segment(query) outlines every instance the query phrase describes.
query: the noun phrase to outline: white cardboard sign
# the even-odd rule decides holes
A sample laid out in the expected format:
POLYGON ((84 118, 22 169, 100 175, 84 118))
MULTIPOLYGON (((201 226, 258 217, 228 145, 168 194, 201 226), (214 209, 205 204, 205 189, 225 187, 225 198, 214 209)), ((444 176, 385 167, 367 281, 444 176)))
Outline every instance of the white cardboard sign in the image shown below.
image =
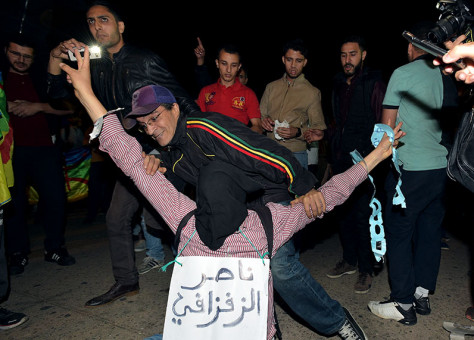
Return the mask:
POLYGON ((163 338, 167 340, 199 339, 204 340, 215 339, 238 340, 247 339, 266 340, 267 334, 269 259, 243 258, 187 256, 176 258, 180 265, 175 262, 171 281, 166 313, 163 338))

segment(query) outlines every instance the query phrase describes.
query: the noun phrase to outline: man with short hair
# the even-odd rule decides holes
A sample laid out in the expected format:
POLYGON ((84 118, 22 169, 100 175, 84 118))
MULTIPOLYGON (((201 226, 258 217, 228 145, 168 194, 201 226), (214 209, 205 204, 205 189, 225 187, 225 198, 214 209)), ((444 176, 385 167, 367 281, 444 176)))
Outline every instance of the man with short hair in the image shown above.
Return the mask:
MULTIPOLYGON (((329 129, 328 136, 331 142, 331 150, 328 162, 333 174, 339 174, 351 167, 353 163, 350 153, 356 149, 363 157, 374 149, 370 140, 375 124, 380 122, 382 111, 382 104, 386 88, 380 71, 374 70, 366 65, 367 50, 365 40, 359 36, 349 36, 342 41, 340 49, 340 58, 343 71, 337 74, 334 79, 332 102, 334 126, 329 129)), ((363 294, 368 292, 371 288, 373 277, 374 256, 371 249, 370 228, 369 221, 371 212, 370 203, 374 190, 371 182, 368 180, 361 184, 344 204, 337 208, 338 212, 337 217, 339 224, 339 233, 343 251, 342 258, 326 275, 330 278, 335 279, 347 274, 352 274, 359 270, 358 277, 354 286, 355 293, 363 294)), ((376 181, 384 174, 378 171, 373 176, 376 181)))
POLYGON ((63 158, 58 136, 59 128, 59 115, 72 114, 71 110, 58 110, 49 105, 44 88, 44 70, 34 69, 35 50, 33 41, 21 34, 10 38, 4 50, 9 66, 8 71, 4 73, 5 81, 5 90, 12 128, 14 132, 14 142, 15 146, 12 159, 15 182, 12 190, 12 203, 5 211, 6 243, 7 253, 10 259, 10 274, 21 274, 28 263, 30 250, 27 222, 27 215, 28 199, 27 190, 30 185, 38 192, 41 215, 41 223, 45 232, 44 247, 44 260, 64 266, 74 265, 75 259, 68 252, 65 246, 66 197, 65 182, 63 171, 63 158))
MULTIPOLYGON (((283 49, 282 61, 285 67, 285 73, 282 78, 272 82, 267 85, 261 100, 260 105, 262 116, 262 126, 267 132, 267 136, 292 153, 304 168, 308 168, 307 142, 305 137, 311 130, 313 142, 323 138, 326 127, 321 105, 321 92, 304 77, 303 70, 308 61, 308 50, 301 39, 296 39, 286 43, 283 49), (287 120, 289 127, 277 127, 275 123, 277 120, 281 123, 287 120)), ((311 275, 308 270, 299 260, 299 251, 296 246, 293 238, 283 245, 272 260, 272 273, 275 289, 292 310, 315 329, 324 334, 331 334, 337 331, 337 327, 343 323, 345 318, 343 308, 339 302, 331 298, 324 289, 311 275)))
MULTIPOLYGON (((91 34, 102 49, 103 57, 99 60, 92 60, 91 76, 94 90, 103 105, 109 110, 124 108, 119 116, 130 111, 133 92, 140 87, 151 84, 159 84, 167 86, 185 111, 190 107, 197 108, 196 104, 169 71, 164 60, 151 51, 124 42, 125 22, 117 8, 106 1, 95 1, 89 7, 86 14, 87 23, 91 34)), ((119 172, 112 199, 106 218, 113 272, 115 283, 107 292, 86 302, 86 306, 100 306, 113 301, 127 294, 134 294, 139 291, 138 272, 135 263, 134 243, 132 236, 132 218, 142 205, 144 209, 145 221, 148 227, 163 231, 163 222, 128 177, 119 172)), ((51 96, 60 97, 69 95, 65 91, 65 77, 61 73, 60 63, 69 57, 67 52, 87 45, 74 39, 69 39, 61 43, 51 51, 49 66, 49 91, 51 96)), ((146 157, 145 166, 150 174, 155 172, 160 161, 151 157, 146 157)), ((150 259, 145 257, 142 265, 158 269, 165 259, 150 259)), ((141 140, 142 145, 147 153, 157 152, 154 147, 141 140)), ((170 178, 175 185, 182 189, 183 183, 176 178, 170 178)), ((137 131, 130 130, 130 134, 137 135, 137 131)), ((144 272, 148 268, 142 268, 144 272)))
MULTIPOLYGON (((433 57, 409 42, 408 47, 408 57, 409 63, 396 69, 390 78, 383 104, 382 123, 394 127, 398 121, 403 121, 407 137, 398 153, 402 184, 401 189, 406 202, 406 208, 395 206, 392 201, 399 178, 397 172, 393 171, 388 174, 386 182, 387 201, 384 212, 385 232, 387 243, 387 257, 391 292, 389 301, 370 301, 368 306, 372 313, 382 318, 395 320, 405 325, 414 325, 417 321, 417 314, 428 315, 431 311, 429 293, 435 291, 441 256, 440 240, 442 223, 445 212, 444 196, 447 179, 446 171, 448 150, 443 143, 443 126, 440 121, 447 108, 456 108, 458 95, 454 81, 433 64, 433 57)), ((427 39, 427 35, 433 27, 433 23, 420 22, 409 31, 421 39, 427 39)))
POLYGON ((226 115, 235 119, 250 127, 254 131, 258 133, 262 133, 259 103, 255 92, 243 84, 238 80, 238 75, 242 65, 240 59, 240 53, 237 47, 232 44, 225 44, 218 49, 218 56, 215 61, 219 74, 219 78, 217 82, 204 87, 200 91, 197 102, 202 112, 217 112, 226 115))
POLYGON ((308 50, 301 38, 287 42, 283 48, 282 61, 285 67, 285 73, 283 77, 268 84, 265 89, 260 102, 260 108, 263 128, 267 132, 267 136, 292 151, 303 167, 308 168, 307 144, 303 135, 310 128, 318 135, 318 139, 322 139, 326 128, 321 103, 321 92, 305 78, 303 71, 308 62, 308 50), (275 126, 276 120, 280 123, 286 122, 288 126, 275 126))

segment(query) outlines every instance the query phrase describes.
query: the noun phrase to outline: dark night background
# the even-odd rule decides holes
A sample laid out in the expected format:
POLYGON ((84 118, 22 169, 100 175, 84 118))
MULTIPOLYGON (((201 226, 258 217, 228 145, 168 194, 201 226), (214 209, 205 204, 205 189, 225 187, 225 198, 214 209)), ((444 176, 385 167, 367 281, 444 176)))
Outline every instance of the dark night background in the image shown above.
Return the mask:
MULTIPOLYGON (((196 61, 193 50, 197 45, 196 37, 200 37, 206 49, 206 60, 211 71, 215 71, 214 63, 216 46, 223 41, 233 41, 241 47, 243 60, 249 70, 249 85, 260 97, 267 83, 283 76, 284 69, 281 59, 281 48, 285 41, 294 37, 303 37, 310 49, 309 61, 304 71, 306 77, 322 91, 323 106, 327 107, 330 96, 332 76, 341 70, 339 55, 339 40, 349 34, 357 33, 366 37, 368 48, 367 64, 383 71, 387 81, 392 71, 397 67, 407 62, 406 55, 407 43, 400 34, 418 20, 426 20, 436 22, 440 13, 436 8, 437 0, 395 1, 288 1, 279 5, 275 2, 223 2, 195 1, 191 3, 183 1, 158 1, 131 0, 114 2, 124 9, 125 41, 150 48, 165 59, 170 69, 191 94, 197 95, 194 80, 193 68, 196 61)), ((25 33, 34 36, 39 45, 39 62, 46 62, 49 50, 63 40, 74 37, 85 42, 89 39, 85 19, 86 0, 11 0, 1 6, 0 16, 2 39, 23 27, 25 33)))

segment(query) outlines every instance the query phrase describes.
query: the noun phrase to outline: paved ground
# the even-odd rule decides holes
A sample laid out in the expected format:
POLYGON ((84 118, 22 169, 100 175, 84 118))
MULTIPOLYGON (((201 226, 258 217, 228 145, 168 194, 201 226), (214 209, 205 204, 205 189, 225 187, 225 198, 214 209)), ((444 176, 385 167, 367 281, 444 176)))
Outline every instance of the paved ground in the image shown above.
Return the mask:
MULTIPOLYGON (((69 251, 77 259, 77 264, 69 267, 62 267, 43 261, 42 250, 42 232, 36 224, 30 227, 32 251, 25 273, 11 278, 11 297, 2 307, 26 313, 30 318, 28 322, 12 330, 0 332, 0 339, 9 340, 110 339, 139 340, 162 331, 171 269, 167 272, 153 271, 141 276, 139 295, 127 297, 100 308, 87 308, 83 306, 87 300, 106 291, 113 283, 103 215, 94 224, 83 225, 84 210, 77 203, 70 208, 68 216, 67 243, 69 251)), ((450 250, 443 251, 437 289, 431 300, 433 311, 430 316, 418 316, 418 323, 413 326, 405 326, 393 321, 382 320, 371 314, 366 307, 369 300, 385 299, 389 293, 386 268, 377 276, 370 293, 362 295, 352 293, 356 275, 346 276, 332 281, 324 275, 339 259, 342 250, 329 215, 324 223, 316 224, 303 231, 305 246, 300 259, 332 297, 338 300, 351 311, 365 331, 369 339, 449 339, 449 333, 441 327, 444 320, 470 325, 471 321, 464 318, 464 312, 471 302, 469 284, 469 252, 463 227, 472 229, 472 225, 450 225, 450 250)), ((284 338, 294 340, 327 339, 306 327, 288 313, 282 304, 277 304, 277 310, 284 338)), ((171 251, 166 245, 167 259, 171 259, 171 251)), ((137 261, 141 261, 145 253, 137 253, 137 261)), ((337 335, 329 339, 340 339, 337 335)))

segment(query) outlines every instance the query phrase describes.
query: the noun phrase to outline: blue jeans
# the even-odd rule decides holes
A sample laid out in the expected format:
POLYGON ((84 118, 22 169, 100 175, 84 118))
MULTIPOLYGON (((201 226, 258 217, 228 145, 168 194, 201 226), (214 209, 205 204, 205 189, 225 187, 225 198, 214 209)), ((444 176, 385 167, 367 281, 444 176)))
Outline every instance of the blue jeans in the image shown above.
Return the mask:
POLYGON ((308 155, 306 149, 305 151, 295 152, 293 152, 293 155, 305 169, 308 169, 308 155))
POLYGON ((340 303, 330 297, 324 289, 311 275, 307 268, 303 266, 299 259, 299 253, 295 248, 293 239, 291 239, 281 247, 271 259, 271 270, 273 278, 274 288, 289 307, 300 317, 319 332, 328 335, 338 332, 344 323, 346 316, 340 303))
MULTIPOLYGON (((293 237, 278 250, 271 260, 271 269, 274 287, 280 296, 292 310, 312 327, 319 332, 328 335, 338 332, 345 322, 346 317, 343 309, 340 303, 330 297, 324 289, 311 275, 307 268, 303 266, 299 259, 299 252, 295 247, 293 237)), ((307 170, 307 155, 305 150, 304 155, 301 153, 294 153, 295 155, 300 154, 298 159, 307 170), (306 160, 306 164, 301 162, 301 158, 306 160)), ((280 203, 288 206, 289 202, 280 202, 280 203)))
POLYGON ((154 236, 147 231, 147 229, 143 215, 142 216, 142 228, 146 244, 146 255, 153 258, 153 259, 160 260, 164 260, 165 256, 163 248, 161 239, 158 237, 154 236))

